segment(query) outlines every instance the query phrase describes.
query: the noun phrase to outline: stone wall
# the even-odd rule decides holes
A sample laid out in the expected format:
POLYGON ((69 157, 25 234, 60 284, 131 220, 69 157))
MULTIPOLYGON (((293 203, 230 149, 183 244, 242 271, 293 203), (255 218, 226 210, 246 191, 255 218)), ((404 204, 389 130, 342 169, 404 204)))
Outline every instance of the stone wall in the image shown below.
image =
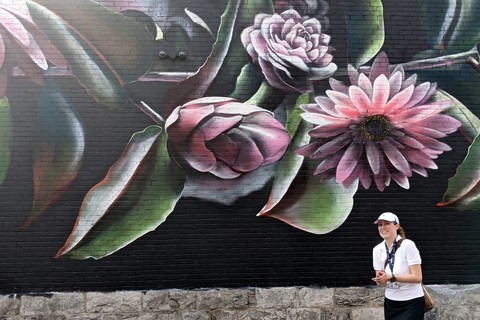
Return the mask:
MULTIPOLYGON (((316 319, 369 320, 383 319, 383 289, 374 287, 323 288, 315 287, 278 287, 272 288, 221 289, 97 292, 52 293, 41 295, 0 296, 0 320, 112 320, 277 320, 312 320, 316 319)), ((480 285, 463 286, 451 285, 428 285, 428 290, 437 304, 436 308, 426 315, 426 320, 475 320, 480 319, 480 285)))

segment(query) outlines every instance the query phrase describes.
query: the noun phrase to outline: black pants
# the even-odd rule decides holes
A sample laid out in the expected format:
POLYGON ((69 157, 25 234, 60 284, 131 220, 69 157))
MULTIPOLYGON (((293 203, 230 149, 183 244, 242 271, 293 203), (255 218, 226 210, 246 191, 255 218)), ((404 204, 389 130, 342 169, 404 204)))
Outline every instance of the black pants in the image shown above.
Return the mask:
POLYGON ((421 297, 410 300, 404 301, 396 301, 385 298, 384 304, 385 320, 424 320, 424 307, 425 301, 424 297, 421 297))

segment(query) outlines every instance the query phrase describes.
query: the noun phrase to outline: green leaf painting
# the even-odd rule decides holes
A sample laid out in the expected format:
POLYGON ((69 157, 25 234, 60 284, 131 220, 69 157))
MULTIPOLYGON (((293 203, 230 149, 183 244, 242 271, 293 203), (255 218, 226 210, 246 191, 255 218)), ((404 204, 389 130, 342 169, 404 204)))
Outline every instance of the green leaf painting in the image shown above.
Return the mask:
POLYGON ((70 100, 55 82, 51 79, 47 79, 46 84, 42 89, 37 108, 36 126, 35 130, 37 139, 34 152, 34 197, 30 215, 24 225, 24 229, 36 220, 57 201, 68 188, 77 175, 83 163, 85 147, 85 127, 83 121, 70 100))
POLYGON ((465 0, 461 1, 451 0, 419 0, 421 10, 420 21, 422 28, 426 35, 427 40, 433 48, 442 53, 446 51, 463 50, 467 50, 476 44, 480 36, 480 20, 477 18, 480 13, 480 8, 479 1, 475 0, 465 0), (434 11, 436 14, 429 14, 434 11))
MULTIPOLYGON (((331 232, 342 225, 349 215, 353 207, 354 200, 353 199, 358 187, 358 179, 353 182, 349 187, 337 183, 332 179, 324 183, 320 183, 320 176, 313 176, 316 167, 311 160, 305 160, 303 168, 295 178, 290 187, 283 197, 282 201, 275 200, 267 205, 259 214, 261 216, 267 216, 278 219, 299 229, 308 232, 316 234, 323 234, 331 232), (274 202, 278 203, 273 207, 274 202)), ((278 183, 280 188, 285 189, 281 181, 278 183)), ((282 172, 277 172, 277 177, 281 177, 282 172)))
POLYGON ((34 2, 29 1, 28 6, 36 23, 50 38, 54 46, 61 51, 69 63, 73 74, 87 91, 91 95, 99 102, 110 108, 123 108, 126 104, 128 100, 127 94, 122 82, 121 78, 117 72, 100 52, 89 44, 82 36, 73 29, 59 16, 47 9, 34 2))
POLYGON ((13 124, 10 109, 9 98, 5 97, 0 100, 0 184, 2 184, 6 177, 10 167, 12 151, 13 137, 13 124))
POLYGON ((478 136, 480 129, 480 119, 471 112, 467 107, 454 97, 445 91, 438 88, 432 96, 431 100, 434 101, 449 100, 453 100, 454 104, 449 108, 447 109, 446 113, 454 118, 458 120, 462 123, 461 130, 468 140, 471 142, 478 136))
POLYGON ((437 205, 441 206, 454 208, 460 211, 469 210, 480 210, 480 147, 480 140, 477 136, 469 148, 468 153, 464 161, 457 169, 456 175, 449 179, 448 189, 443 198, 444 200, 437 205))
POLYGON ((343 7, 347 25, 348 47, 348 62, 358 67, 366 63, 378 53, 384 43, 385 35, 384 25, 383 6, 381 0, 364 0, 357 1, 355 6, 345 6, 343 7))
MULTIPOLYGON (((58 6, 58 1, 40 0, 35 2, 44 6, 58 15, 71 33, 75 33, 75 37, 80 37, 92 47, 98 55, 102 57, 108 63, 124 84, 135 82, 149 71, 152 66, 156 53, 153 46, 154 35, 149 32, 147 26, 122 14, 113 11, 93 1, 62 0, 62 6, 58 6), (89 14, 78 14, 84 12, 89 14)), ((50 30, 43 30, 47 32, 53 32, 50 30)), ((67 37, 64 41, 70 41, 67 37)), ((45 18, 52 19, 51 16, 45 18)))
POLYGON ((117 251, 141 236, 156 229, 168 216, 173 210, 182 193, 183 187, 187 176, 169 159, 166 146, 167 136, 161 127, 151 126, 133 135, 120 159, 112 166, 104 180, 90 190, 84 200, 74 229, 64 247, 58 252, 57 257, 66 256, 76 259, 94 258, 98 259, 117 251))

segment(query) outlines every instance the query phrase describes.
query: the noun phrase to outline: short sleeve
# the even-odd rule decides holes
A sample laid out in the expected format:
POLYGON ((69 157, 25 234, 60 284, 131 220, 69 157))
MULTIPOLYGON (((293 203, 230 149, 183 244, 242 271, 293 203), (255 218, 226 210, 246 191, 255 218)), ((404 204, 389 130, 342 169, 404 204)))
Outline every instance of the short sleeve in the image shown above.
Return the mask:
POLYGON ((406 246, 405 247, 405 255, 407 262, 409 266, 421 264, 422 260, 418 249, 413 241, 408 241, 406 246))
POLYGON ((373 250, 373 266, 374 270, 384 270, 385 267, 386 255, 385 253, 385 258, 382 259, 383 255, 383 253, 379 246, 377 245, 373 250))

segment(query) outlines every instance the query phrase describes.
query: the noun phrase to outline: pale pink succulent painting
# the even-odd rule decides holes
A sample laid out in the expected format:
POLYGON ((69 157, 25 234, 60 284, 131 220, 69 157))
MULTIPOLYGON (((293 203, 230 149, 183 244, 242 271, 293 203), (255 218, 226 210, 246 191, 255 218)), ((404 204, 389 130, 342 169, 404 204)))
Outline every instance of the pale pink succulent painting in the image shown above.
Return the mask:
POLYGON ((24 0, 0 1, 0 98, 4 98, 8 77, 13 67, 18 66, 22 72, 31 80, 39 84, 43 84, 43 71, 49 67, 48 60, 59 67, 66 68, 67 63, 63 56, 51 45, 50 41, 47 37, 34 23, 24 0))
POLYGON ((294 92, 307 93, 312 91, 311 79, 320 80, 330 77, 337 70, 337 66, 332 62, 333 57, 331 53, 334 49, 329 46, 330 36, 323 33, 320 21, 314 17, 304 21, 297 11, 290 9, 280 14, 267 15, 262 13, 256 15, 254 25, 247 28, 241 33, 241 40, 253 64, 260 69, 270 85, 286 92, 294 92))
POLYGON ((300 107, 306 112, 302 114, 303 119, 315 125, 308 133, 314 139, 307 145, 296 150, 297 154, 316 159, 322 159, 314 174, 323 174, 320 180, 325 181, 335 177, 337 183, 343 183, 346 187, 358 178, 365 188, 369 188, 373 178, 379 190, 383 191, 392 179, 403 188, 409 189, 408 177, 414 172, 426 177, 427 173, 426 169, 437 169, 434 159, 444 152, 452 149, 447 144, 438 140, 457 130, 462 124, 457 120, 441 112, 453 104, 452 100, 428 101, 436 89, 436 84, 427 82, 417 84, 417 75, 407 77, 402 67, 398 66, 392 71, 386 55, 382 52, 376 58, 368 76, 359 72, 350 65, 348 70, 351 85, 347 86, 331 77, 330 82, 332 90, 326 90, 326 96, 317 96, 314 104, 307 104, 300 107))
POLYGON ((201 172, 208 172, 222 179, 232 179, 263 166, 276 162, 283 156, 290 142, 290 137, 283 125, 274 118, 271 112, 256 106, 246 104, 232 98, 220 97, 205 97, 190 102, 176 108, 166 121, 165 127, 170 144, 169 153, 173 160, 183 168, 189 168, 201 172))

